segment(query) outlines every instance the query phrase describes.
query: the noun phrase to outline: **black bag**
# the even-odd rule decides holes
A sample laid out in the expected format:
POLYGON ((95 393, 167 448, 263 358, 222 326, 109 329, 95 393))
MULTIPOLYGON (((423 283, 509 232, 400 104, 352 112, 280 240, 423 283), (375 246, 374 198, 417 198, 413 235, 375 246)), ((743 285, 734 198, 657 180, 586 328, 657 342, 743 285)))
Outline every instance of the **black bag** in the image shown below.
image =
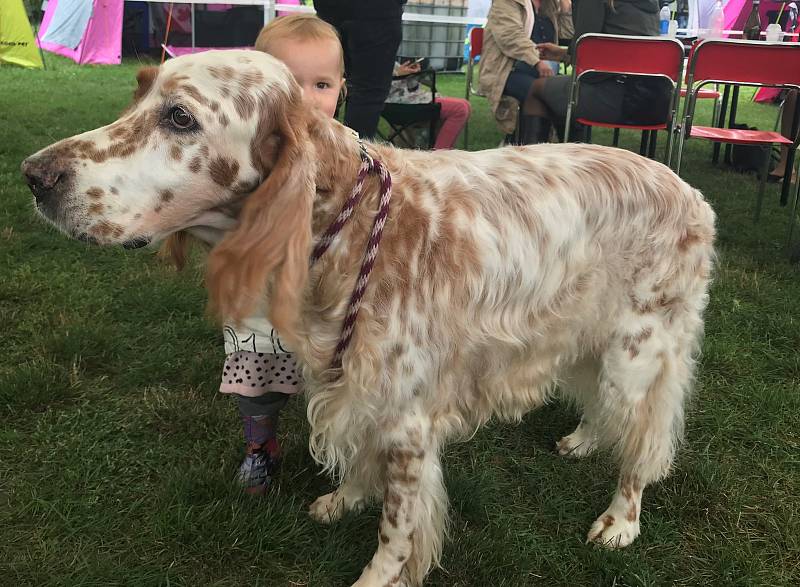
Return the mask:
POLYGON ((653 125, 662 124, 668 121, 673 87, 669 80, 658 77, 630 76, 622 76, 625 86, 625 92, 622 104, 622 112, 625 124, 638 125, 653 125))
MULTIPOLYGON (((780 151, 773 148, 765 149, 761 146, 733 144, 731 151, 731 165, 737 172, 747 173, 751 172, 760 173, 764 166, 765 160, 765 156, 770 158, 768 172, 774 169, 780 157, 780 151)), ((751 127, 746 124, 734 124, 731 128, 743 130, 759 130, 755 127, 751 127)))
POLYGON ((587 92, 591 86, 591 97, 584 95, 585 99, 579 101, 577 116, 597 122, 612 124, 637 125, 656 125, 665 123, 668 118, 673 87, 670 81, 659 77, 616 74, 601 72, 588 72, 581 80, 581 91, 587 92))

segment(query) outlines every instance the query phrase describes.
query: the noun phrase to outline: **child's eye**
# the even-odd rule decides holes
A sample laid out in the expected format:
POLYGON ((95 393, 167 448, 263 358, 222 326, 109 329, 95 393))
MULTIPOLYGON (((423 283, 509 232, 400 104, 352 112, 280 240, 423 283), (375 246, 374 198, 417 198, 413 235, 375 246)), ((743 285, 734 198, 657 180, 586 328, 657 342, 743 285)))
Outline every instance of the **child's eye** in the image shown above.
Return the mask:
POLYGON ((325 82, 317 82, 315 85, 316 89, 324 90, 330 88, 331 86, 329 83, 325 82))

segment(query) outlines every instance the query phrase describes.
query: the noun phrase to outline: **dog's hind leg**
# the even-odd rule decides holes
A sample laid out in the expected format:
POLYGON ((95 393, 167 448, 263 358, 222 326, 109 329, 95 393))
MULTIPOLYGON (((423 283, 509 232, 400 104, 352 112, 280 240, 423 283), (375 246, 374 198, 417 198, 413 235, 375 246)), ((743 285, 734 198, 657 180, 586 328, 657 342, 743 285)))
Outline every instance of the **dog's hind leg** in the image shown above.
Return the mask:
POLYGON ((669 472, 677 441, 682 433, 684 397, 691 383, 692 362, 691 351, 696 339, 695 333, 676 328, 666 316, 654 313, 638 314, 631 312, 622 322, 625 326, 613 337, 604 356, 599 391, 603 404, 598 432, 601 444, 613 444, 621 469, 617 489, 610 505, 591 527, 587 539, 614 548, 627 546, 639 535, 642 491, 647 484, 657 481, 669 472))
MULTIPOLYGON (((387 585, 419 586, 432 565, 438 564, 445 530, 447 504, 438 452, 438 443, 432 430, 430 419, 417 407, 406 412, 391 430, 383 433, 387 443, 385 455, 385 489, 377 550, 354 587, 383 587, 387 585)), ((384 463, 376 463, 376 467, 383 467, 384 463)))
POLYGON ((556 449, 559 455, 580 458, 590 455, 597 448, 597 437, 590 419, 591 415, 584 414, 576 429, 570 434, 560 439, 556 444, 556 449))
POLYGON ((556 444, 556 450, 559 455, 580 458, 590 455, 597 447, 597 433, 595 429, 597 424, 599 374, 600 370, 598 361, 590 356, 577 362, 559 385, 562 395, 574 402, 582 412, 581 420, 575 431, 559 440, 556 444))

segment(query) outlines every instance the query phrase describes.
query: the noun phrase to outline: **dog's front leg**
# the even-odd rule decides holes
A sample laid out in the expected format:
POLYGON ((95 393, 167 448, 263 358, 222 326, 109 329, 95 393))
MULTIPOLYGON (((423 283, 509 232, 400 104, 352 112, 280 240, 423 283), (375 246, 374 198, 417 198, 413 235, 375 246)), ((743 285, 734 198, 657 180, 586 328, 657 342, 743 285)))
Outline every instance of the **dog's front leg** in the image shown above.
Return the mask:
POLYGON ((351 511, 360 512, 365 506, 368 494, 358 479, 351 476, 344 479, 342 483, 335 491, 321 496, 314 501, 309 508, 309 512, 312 518, 321 523, 327 524, 337 521, 347 512, 351 511))
POLYGON ((386 437, 385 465, 386 469, 383 509, 379 529, 378 549, 354 587, 417 586, 421 583, 432 562, 438 560, 446 507, 436 446, 431 431, 431 421, 418 410, 409 410, 386 437))
POLYGON ((375 444, 365 443, 354 456, 340 485, 335 491, 321 496, 312 503, 309 509, 310 516, 319 522, 328 524, 337 521, 348 511, 360 512, 368 502, 379 499, 385 488, 383 461, 384 450, 375 444))

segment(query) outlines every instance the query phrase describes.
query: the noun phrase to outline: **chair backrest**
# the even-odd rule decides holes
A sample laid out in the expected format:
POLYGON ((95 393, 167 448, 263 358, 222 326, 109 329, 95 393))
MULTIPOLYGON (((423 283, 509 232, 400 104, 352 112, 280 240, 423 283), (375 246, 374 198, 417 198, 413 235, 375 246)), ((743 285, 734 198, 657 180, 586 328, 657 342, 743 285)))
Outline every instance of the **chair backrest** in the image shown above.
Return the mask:
POLYGON ((474 73, 475 61, 482 53, 484 35, 484 31, 483 27, 473 27, 469 32, 470 49, 466 75, 466 92, 465 97, 468 101, 472 95, 481 95, 478 91, 474 89, 474 73))
POLYGON ((800 43, 768 43, 761 41, 727 40, 704 40, 693 47, 689 59, 687 85, 698 85, 709 82, 734 83, 744 85, 781 87, 790 86, 800 87, 800 43))
POLYGON ((641 75, 666 76, 676 85, 680 83, 684 53, 683 45, 678 40, 662 37, 610 35, 604 34, 585 34, 576 41, 574 67, 577 78, 588 72, 602 72, 641 75))
POLYGON ((475 58, 481 55, 484 35, 484 27, 473 27, 469 33, 470 50, 469 55, 470 61, 474 61, 475 58))
MULTIPOLYGON (((665 80, 670 84, 669 101, 664 121, 658 120, 644 126, 659 126, 664 123, 670 141, 672 136, 679 97, 679 90, 683 70, 684 52, 683 44, 679 40, 663 37, 614 35, 590 33, 582 35, 576 42, 573 64, 573 75, 566 120, 565 141, 569 141, 573 114, 578 108, 581 80, 584 75, 595 73, 623 74, 630 76, 648 76, 665 80)), ((593 122, 600 123, 604 121, 593 121, 581 116, 581 122, 588 124, 593 122)), ((619 124, 619 127, 640 126, 619 124)))

